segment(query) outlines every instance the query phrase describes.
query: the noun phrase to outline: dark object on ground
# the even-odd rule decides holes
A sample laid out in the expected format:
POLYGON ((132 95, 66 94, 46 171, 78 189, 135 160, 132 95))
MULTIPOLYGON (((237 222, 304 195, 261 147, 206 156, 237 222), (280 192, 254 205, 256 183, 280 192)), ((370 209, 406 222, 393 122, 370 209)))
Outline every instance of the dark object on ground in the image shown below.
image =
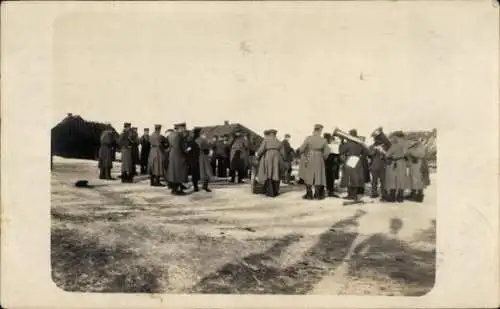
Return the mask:
POLYGON ((93 187, 89 185, 87 180, 80 180, 76 181, 74 185, 76 186, 74 187, 83 188, 89 188, 93 187))

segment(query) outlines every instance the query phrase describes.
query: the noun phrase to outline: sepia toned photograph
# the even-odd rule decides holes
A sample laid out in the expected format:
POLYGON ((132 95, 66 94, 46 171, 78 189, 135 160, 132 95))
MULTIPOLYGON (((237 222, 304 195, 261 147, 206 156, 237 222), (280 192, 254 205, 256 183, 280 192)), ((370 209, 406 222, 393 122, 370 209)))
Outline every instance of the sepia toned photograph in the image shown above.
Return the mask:
POLYGON ((490 308, 499 307, 499 182, 498 173, 500 134, 499 89, 500 7, 490 0, 454 1, 359 1, 6 1, 1 3, 0 116, 1 203, 0 212, 0 304, 6 308, 318 308, 490 308))
MULTIPOLYGON (((309 24, 306 9, 279 7, 256 13, 190 12, 180 17, 169 14, 160 19, 150 15, 80 14, 62 17, 54 24, 54 100, 51 136, 51 262, 53 282, 64 291, 87 292, 252 294, 333 294, 422 296, 431 290, 435 282, 436 252, 437 129, 426 118, 427 104, 437 93, 417 90, 433 83, 422 63, 440 58, 433 50, 412 50, 398 39, 410 31, 405 27, 393 28, 403 16, 394 16, 393 23, 376 24, 367 29, 364 20, 336 17, 343 11, 339 6, 317 16, 323 23, 309 24), (290 23, 272 24, 271 15, 290 17, 290 23), (200 18, 217 20, 198 29, 200 18), (387 87, 399 79, 399 89, 387 87), (302 40, 296 40, 296 32, 302 32, 302 40)), ((410 38, 437 45, 436 33, 422 29, 410 38)))

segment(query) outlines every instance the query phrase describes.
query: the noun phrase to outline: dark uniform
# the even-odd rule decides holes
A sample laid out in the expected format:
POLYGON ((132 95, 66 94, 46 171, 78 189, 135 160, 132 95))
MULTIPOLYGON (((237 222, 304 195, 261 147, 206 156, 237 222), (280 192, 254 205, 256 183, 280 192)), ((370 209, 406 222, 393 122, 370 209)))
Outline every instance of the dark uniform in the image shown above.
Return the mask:
POLYGON ((207 192, 212 192, 208 187, 208 182, 212 179, 213 175, 212 170, 210 164, 210 145, 208 141, 204 135, 199 136, 196 141, 198 145, 200 150, 199 163, 200 175, 200 179, 203 183, 203 189, 207 192))
MULTIPOLYGON (((361 188, 364 188, 365 182, 365 178, 364 165, 362 161, 362 156, 367 156, 368 154, 364 147, 361 145, 352 141, 348 140, 345 144, 343 144, 340 151, 345 158, 344 171, 345 175, 344 176, 345 185, 347 186, 348 190, 348 194, 347 199, 356 200, 358 199, 358 194, 362 192, 361 188)), ((352 136, 357 137, 357 134, 356 130, 352 130, 348 133, 352 136)))
POLYGON ((184 134, 186 125, 183 123, 175 125, 176 131, 171 133, 168 137, 169 151, 169 160, 167 170, 166 178, 172 191, 172 194, 177 195, 184 195, 185 193, 182 189, 182 184, 188 181, 188 165, 186 159, 186 143, 184 134))
POLYGON ((400 131, 394 132, 393 140, 394 140, 386 155, 386 173, 385 186, 388 191, 387 201, 392 202, 403 202, 404 198, 403 194, 408 182, 406 171, 407 167, 405 151, 406 152, 404 141, 404 134, 400 131))
POLYGON ((230 143, 230 170, 231 182, 236 182, 236 174, 238 174, 237 182, 242 183, 244 178, 246 178, 246 173, 248 164, 249 156, 249 144, 247 139, 242 136, 241 132, 235 132, 233 139, 230 143))
POLYGON ((121 155, 121 181, 125 183, 129 183, 133 182, 133 180, 135 169, 132 153, 132 138, 131 123, 124 123, 124 129, 122 133, 119 137, 118 143, 120 147, 121 155))
POLYGON ((140 138, 139 142, 141 147, 140 152, 140 168, 141 174, 146 174, 147 170, 149 154, 151 150, 151 146, 149 133, 149 129, 145 128, 143 136, 140 138))
POLYGON ((189 169, 189 173, 191 176, 191 180, 193 184, 194 191, 197 192, 199 191, 198 184, 200 177, 200 167, 199 163, 200 153, 200 148, 197 142, 201 131, 199 128, 195 128, 187 138, 186 143, 186 158, 189 169))
POLYGON ((140 165, 139 148, 139 137, 136 126, 135 128, 134 126, 131 131, 131 150, 134 168, 133 169, 133 173, 135 177, 137 174, 137 170, 135 166, 140 165))
POLYGON ((282 142, 282 146, 283 158, 284 168, 283 166, 284 171, 283 176, 284 183, 289 184, 291 180, 292 165, 295 155, 294 149, 291 146, 289 142, 290 135, 286 133, 285 138, 282 142))
POLYGON ((370 168, 372 176, 371 183, 371 197, 376 198, 380 196, 378 192, 378 185, 380 181, 380 191, 383 199, 385 199, 387 195, 385 185, 385 177, 386 169, 385 154, 384 154, 387 150, 383 144, 379 142, 375 142, 370 148, 370 153, 371 161, 370 168))

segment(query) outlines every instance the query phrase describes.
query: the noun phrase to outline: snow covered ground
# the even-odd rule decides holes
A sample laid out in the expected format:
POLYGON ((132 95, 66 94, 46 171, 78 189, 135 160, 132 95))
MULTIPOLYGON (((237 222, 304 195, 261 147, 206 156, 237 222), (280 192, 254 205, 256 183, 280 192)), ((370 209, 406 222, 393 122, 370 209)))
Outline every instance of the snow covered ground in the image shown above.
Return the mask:
MULTIPOLYGON (((53 277, 58 286, 69 291, 127 292, 319 294, 424 295, 434 284, 435 252, 436 174, 431 175, 431 185, 426 191, 425 203, 382 204, 377 201, 360 205, 342 206, 342 199, 330 198, 320 201, 306 201, 301 198, 304 189, 300 186, 282 187, 284 194, 274 199, 251 194, 250 185, 213 184, 213 193, 200 192, 181 197, 171 195, 166 188, 150 187, 147 177, 139 177, 136 183, 122 184, 119 180, 107 181, 97 179, 97 162, 54 157, 54 167, 52 173, 52 255, 53 277), (86 179, 93 188, 75 188, 74 181, 86 179)), ((118 174, 120 164, 115 164, 114 175, 118 174)))

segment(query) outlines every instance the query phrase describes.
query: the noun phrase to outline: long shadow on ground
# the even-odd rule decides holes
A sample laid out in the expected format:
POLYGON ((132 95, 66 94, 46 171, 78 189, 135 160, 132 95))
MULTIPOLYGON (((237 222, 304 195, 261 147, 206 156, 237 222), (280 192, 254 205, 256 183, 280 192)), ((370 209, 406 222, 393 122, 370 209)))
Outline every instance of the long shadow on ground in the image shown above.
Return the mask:
MULTIPOLYGON (((192 289, 191 293, 213 293, 226 294, 230 293, 251 294, 306 294, 311 292, 323 277, 339 266, 347 254, 358 234, 351 228, 358 225, 358 219, 365 214, 361 212, 351 217, 336 223, 327 231, 321 235, 318 242, 308 251, 304 255, 300 261, 286 268, 281 268, 275 263, 270 262, 281 254, 286 247, 286 241, 268 251, 258 254, 253 254, 244 258, 244 263, 229 263, 225 265, 216 272, 205 277, 192 289)), ((407 296, 413 296, 422 295, 430 291, 434 283, 435 252, 417 250, 398 240, 389 238, 382 234, 376 234, 366 240, 355 248, 354 255, 348 263, 349 280, 355 279, 363 280, 365 275, 362 271, 369 270, 375 271, 391 278, 399 284, 409 286, 401 292, 407 296)))
POLYGON ((139 265, 137 261, 138 257, 132 252, 122 246, 111 247, 100 244, 97 238, 86 237, 74 231, 64 229, 54 229, 51 236, 52 248, 51 252, 52 278, 56 285, 66 291, 75 292, 87 291, 100 292, 111 292, 152 293, 162 292, 162 288, 158 280, 162 273, 160 269, 155 267, 147 268, 139 265))
POLYGON ((276 263, 268 262, 278 257, 289 244, 285 242, 263 253, 249 255, 243 259, 245 263, 228 263, 216 272, 204 278, 192 289, 192 293, 213 293, 226 294, 230 293, 251 294, 304 294, 312 290, 317 283, 332 267, 336 267, 342 260, 358 233, 339 231, 345 228, 358 225, 357 220, 365 213, 359 213, 351 217, 334 224, 331 229, 321 235, 317 244, 305 254, 302 260, 286 268, 280 268, 276 263))

